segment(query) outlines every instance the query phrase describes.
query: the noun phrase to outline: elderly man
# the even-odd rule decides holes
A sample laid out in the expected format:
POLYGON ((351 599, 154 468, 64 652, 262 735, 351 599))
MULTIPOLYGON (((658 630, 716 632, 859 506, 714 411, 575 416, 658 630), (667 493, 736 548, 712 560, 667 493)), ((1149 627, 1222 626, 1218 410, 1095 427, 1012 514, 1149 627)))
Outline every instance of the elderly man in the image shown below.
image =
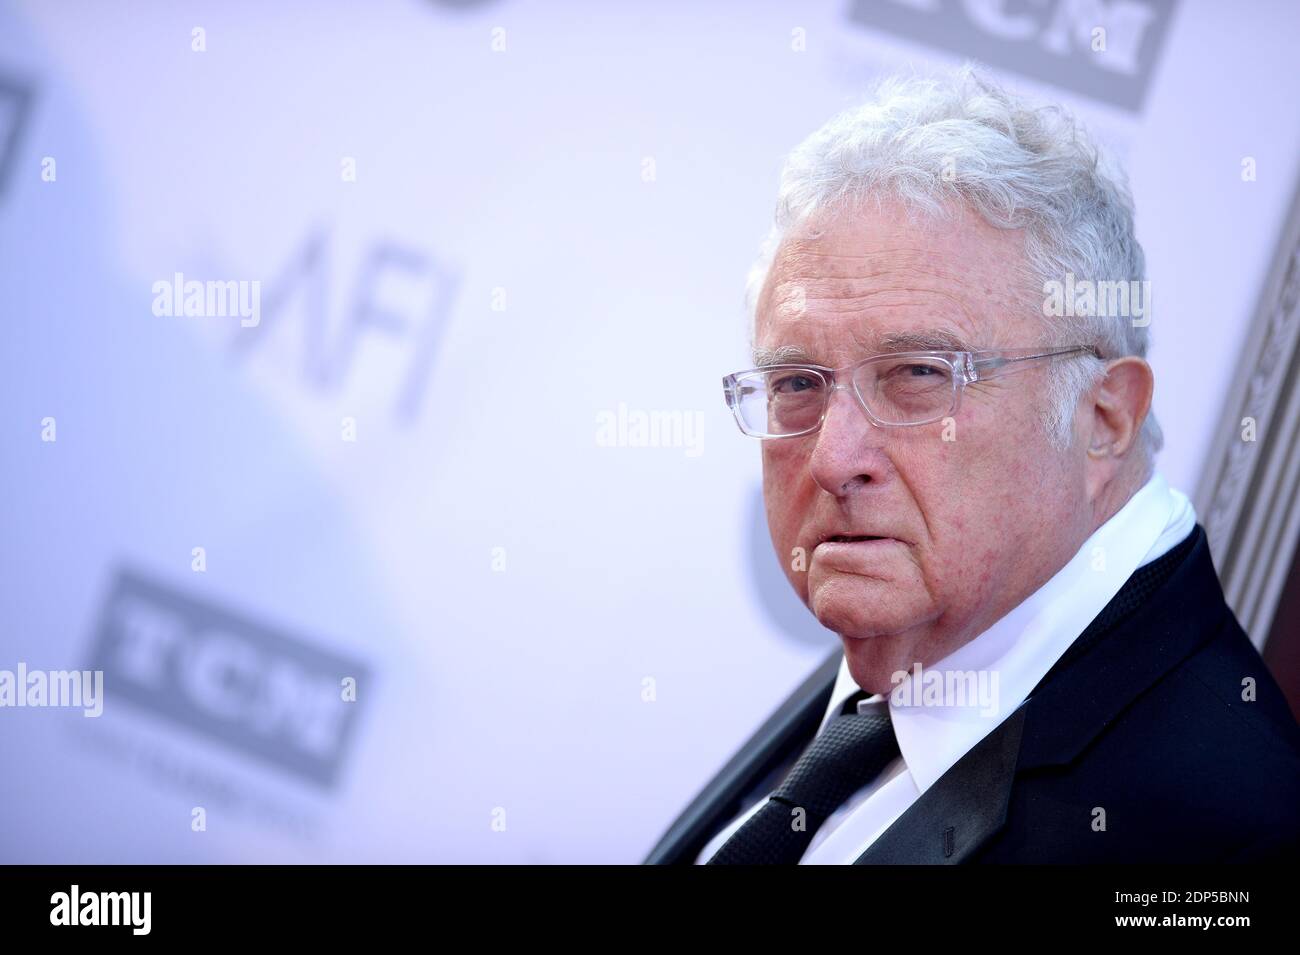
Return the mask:
POLYGON ((873 102, 835 118, 794 151, 783 172, 775 226, 751 279, 755 367, 725 377, 726 398, 743 432, 760 439, 770 535, 790 583, 809 609, 843 643, 711 781, 650 854, 648 863, 858 863, 1252 861, 1300 848, 1300 730, 1275 682, 1225 602, 1190 501, 1153 470, 1162 436, 1150 411, 1153 388, 1141 291, 1144 263, 1126 190, 1067 114, 1026 104, 967 69, 936 79, 886 82, 873 102), (1096 289, 1104 281, 1135 290, 1123 314, 1108 314, 1104 295, 1061 301, 1061 290, 1096 289))

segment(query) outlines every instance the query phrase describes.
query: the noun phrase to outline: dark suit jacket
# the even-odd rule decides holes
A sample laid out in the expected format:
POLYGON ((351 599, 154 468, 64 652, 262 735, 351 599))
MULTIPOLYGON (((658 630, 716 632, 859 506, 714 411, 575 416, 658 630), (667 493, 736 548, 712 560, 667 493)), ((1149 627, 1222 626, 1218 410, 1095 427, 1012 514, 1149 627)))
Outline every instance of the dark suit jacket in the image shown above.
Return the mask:
MULTIPOLYGON (((1047 863, 1242 862, 1300 858, 1300 729, 1281 691, 1226 603, 1212 563, 1204 529, 1198 524, 1188 539, 1137 572, 1041 680, 1024 703, 948 770, 855 861, 859 863, 1047 863), (1254 700, 1242 699, 1253 682, 1254 700)), ((810 741, 826 712, 842 652, 838 649, 790 697, 689 805, 647 857, 645 864, 691 864, 714 833, 775 786, 810 741)))

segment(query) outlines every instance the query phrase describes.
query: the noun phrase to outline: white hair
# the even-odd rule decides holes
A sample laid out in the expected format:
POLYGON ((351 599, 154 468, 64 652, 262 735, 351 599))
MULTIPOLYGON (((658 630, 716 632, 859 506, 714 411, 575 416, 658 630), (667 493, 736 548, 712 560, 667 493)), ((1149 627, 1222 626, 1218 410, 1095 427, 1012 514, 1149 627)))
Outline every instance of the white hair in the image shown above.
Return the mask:
MULTIPOLYGON (((1010 93, 968 65, 936 76, 885 79, 868 102, 836 115, 791 152, 783 168, 774 223, 748 278, 746 297, 752 336, 761 292, 782 239, 797 225, 826 210, 843 210, 864 199, 893 200, 922 213, 942 218, 962 203, 997 228, 1025 230, 1026 300, 1042 303, 1043 283, 1073 274, 1075 281, 1143 281, 1145 257, 1134 233, 1133 204, 1122 172, 1111 164, 1069 113, 1059 106, 1035 104, 1010 93)), ((1147 329, 1126 319, 1102 316, 1058 317, 1042 315, 1055 345, 1093 344, 1105 359, 1147 354, 1147 329)), ((1103 377, 1104 362, 1086 355, 1057 361, 1044 421, 1053 444, 1062 449, 1072 440, 1075 410, 1083 395, 1103 377)), ((1142 435, 1147 466, 1164 441, 1153 413, 1146 416, 1142 435)))

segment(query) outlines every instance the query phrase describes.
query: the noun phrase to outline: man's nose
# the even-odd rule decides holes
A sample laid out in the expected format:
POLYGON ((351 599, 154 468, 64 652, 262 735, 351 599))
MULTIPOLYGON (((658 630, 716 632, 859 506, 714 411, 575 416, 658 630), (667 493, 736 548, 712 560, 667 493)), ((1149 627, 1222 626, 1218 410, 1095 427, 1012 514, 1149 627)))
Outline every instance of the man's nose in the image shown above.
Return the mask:
POLYGON ((821 488, 838 497, 850 493, 852 489, 882 479, 888 464, 883 448, 886 430, 870 420, 849 383, 837 383, 836 389, 831 393, 823 422, 815 437, 815 443, 809 463, 812 477, 821 488))

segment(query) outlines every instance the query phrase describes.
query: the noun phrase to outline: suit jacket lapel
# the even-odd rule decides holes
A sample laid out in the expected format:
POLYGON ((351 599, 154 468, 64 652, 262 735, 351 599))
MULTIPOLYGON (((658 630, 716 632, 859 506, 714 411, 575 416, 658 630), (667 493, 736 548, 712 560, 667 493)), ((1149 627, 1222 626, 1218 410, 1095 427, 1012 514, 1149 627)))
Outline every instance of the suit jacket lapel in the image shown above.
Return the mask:
POLYGON ((954 864, 962 862, 1004 825, 1026 716, 1024 704, 978 743, 915 802, 855 860, 855 864, 954 864))

